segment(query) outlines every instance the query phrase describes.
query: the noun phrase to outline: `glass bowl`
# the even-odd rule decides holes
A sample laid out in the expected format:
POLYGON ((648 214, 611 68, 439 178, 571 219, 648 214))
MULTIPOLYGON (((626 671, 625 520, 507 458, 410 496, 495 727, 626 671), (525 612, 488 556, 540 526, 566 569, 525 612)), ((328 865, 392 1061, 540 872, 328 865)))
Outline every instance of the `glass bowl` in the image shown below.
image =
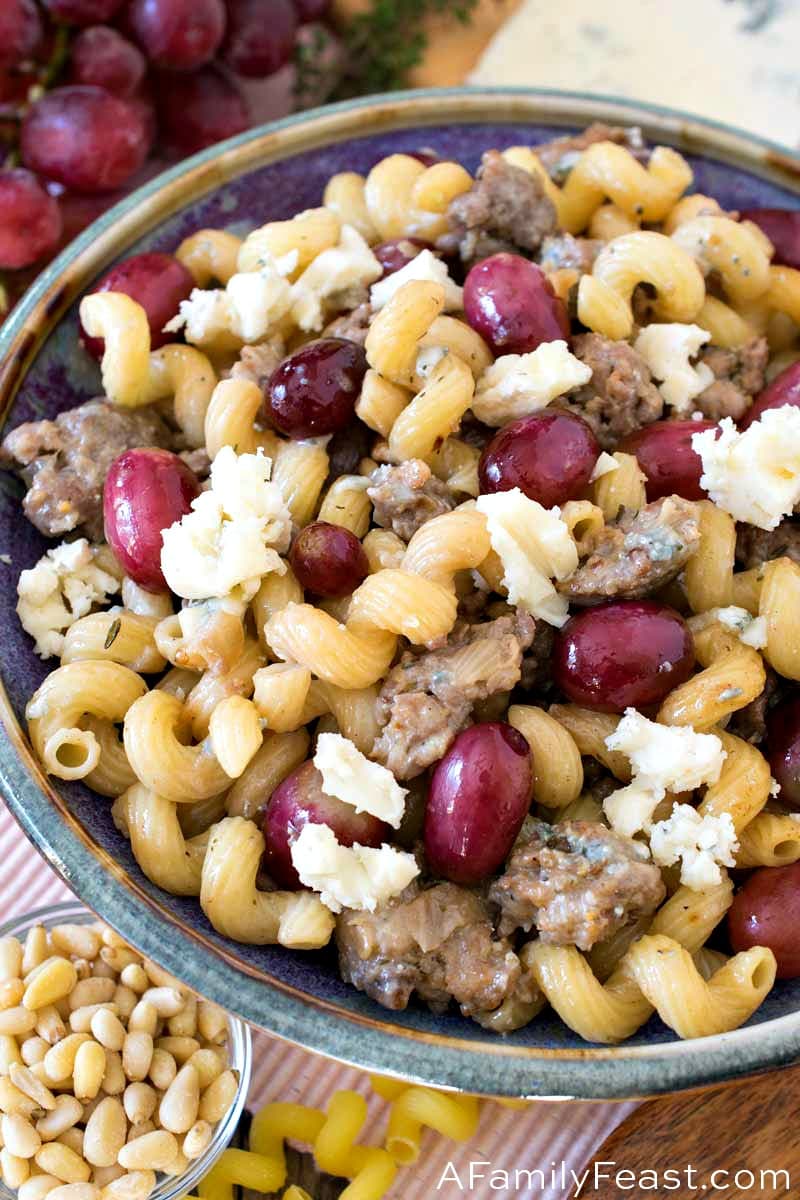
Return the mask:
MULTIPOLYGON (((203 1154, 191 1162, 189 1169, 179 1176, 157 1175, 157 1183, 148 1200, 177 1200, 192 1191, 197 1182, 206 1175, 233 1138, 246 1101, 250 1081, 252 1061, 252 1041, 248 1025, 228 1013, 230 1068, 238 1073, 239 1085, 233 1104, 224 1118, 218 1123, 211 1141, 203 1154)), ((16 916, 0 925, 0 937, 13 936, 22 941, 31 927, 40 924, 47 928, 63 923, 90 924, 99 918, 76 900, 44 907, 16 916)), ((16 1193, 0 1182, 0 1200, 15 1200, 16 1193)))

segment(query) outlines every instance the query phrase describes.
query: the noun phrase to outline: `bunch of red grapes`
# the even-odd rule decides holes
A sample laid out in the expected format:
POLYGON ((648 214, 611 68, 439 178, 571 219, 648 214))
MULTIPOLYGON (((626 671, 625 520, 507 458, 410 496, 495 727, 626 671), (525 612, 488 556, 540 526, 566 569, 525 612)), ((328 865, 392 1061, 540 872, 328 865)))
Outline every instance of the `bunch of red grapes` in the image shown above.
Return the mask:
POLYGON ((299 97, 302 106, 323 101, 336 82, 342 56, 336 36, 324 23, 330 0, 0 0, 0 231, 0 319, 42 264, 106 207, 169 163, 298 106, 298 75, 293 65, 302 54, 316 62, 309 93, 299 97))

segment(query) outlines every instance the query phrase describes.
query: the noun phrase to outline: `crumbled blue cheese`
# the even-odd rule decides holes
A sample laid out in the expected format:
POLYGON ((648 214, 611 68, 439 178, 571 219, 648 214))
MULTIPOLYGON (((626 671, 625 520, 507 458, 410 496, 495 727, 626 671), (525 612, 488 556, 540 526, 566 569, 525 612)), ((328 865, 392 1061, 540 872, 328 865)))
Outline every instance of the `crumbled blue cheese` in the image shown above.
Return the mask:
POLYGON ((563 580, 578 567, 578 554, 576 545, 557 507, 548 510, 516 489, 478 496, 477 509, 485 515, 492 548, 500 558, 503 568, 503 583, 507 589, 509 602, 557 627, 563 626, 568 617, 568 604, 566 598, 558 594, 551 580, 563 580))
POLYGON ((96 564, 96 550, 84 537, 73 542, 66 542, 46 552, 33 567, 22 571, 17 584, 18 599, 17 610, 23 628, 35 640, 35 652, 43 658, 59 655, 63 652, 65 633, 73 623, 90 612, 94 605, 106 603, 107 598, 120 590, 119 580, 96 564))
POLYGON ((289 311, 292 297, 291 286, 285 276, 291 265, 291 255, 267 264, 257 271, 234 274, 224 289, 194 289, 187 300, 180 302, 178 314, 166 324, 165 331, 178 332, 183 328, 188 342, 201 345, 212 343, 224 334, 233 334, 247 344, 257 342, 267 336, 271 327, 289 311))
POLYGON ((322 775, 324 793, 352 806, 358 812, 366 812, 396 828, 400 826, 404 814, 407 791, 398 784, 392 772, 380 764, 370 760, 348 739, 337 733, 321 733, 318 738, 313 763, 322 775))
POLYGON ((322 251, 310 264, 292 287, 291 307, 292 317, 303 331, 320 331, 325 323, 328 308, 353 308, 359 301, 364 288, 380 277, 383 269, 364 239, 354 227, 343 224, 338 245, 322 251))
POLYGON ((324 824, 306 823, 291 848, 292 861, 302 883, 320 894, 321 901, 333 912, 339 912, 344 908, 372 911, 402 891, 420 872, 414 856, 386 844, 376 849, 356 843, 351 847, 341 846, 331 828, 324 824))
POLYGON ((689 805, 676 804, 668 818, 653 825, 650 834, 650 849, 653 860, 659 865, 670 866, 681 862, 681 882, 692 890, 700 890, 718 885, 722 878, 720 866, 733 867, 739 844, 731 816, 723 812, 719 816, 702 815, 689 805))
POLYGON ((746 609, 736 606, 728 606, 716 610, 714 614, 723 625, 737 634, 741 642, 756 649, 763 649, 767 644, 767 621, 765 616, 753 617, 746 609))
POLYGON ((463 306, 463 289, 452 280, 446 264, 428 249, 424 249, 402 268, 373 284, 370 290, 370 301, 373 312, 378 311, 386 305, 400 288, 410 281, 428 281, 443 285, 445 293, 445 311, 459 311, 463 306))
POLYGON ((592 369, 572 354, 564 340, 543 343, 530 353, 502 355, 485 370, 477 382, 472 408, 476 417, 487 425, 499 426, 544 408, 554 399, 590 381, 592 369))
POLYGON ((654 810, 668 791, 685 792, 718 780, 726 757, 721 740, 714 734, 698 733, 690 727, 667 726, 649 720, 630 707, 613 733, 604 740, 608 748, 625 754, 630 760, 633 776, 631 784, 612 793, 604 802, 604 809, 614 830, 629 836, 650 826, 654 810))
POLYGON ((270 481, 271 461, 262 453, 238 455, 227 445, 219 451, 212 465, 209 490, 202 492, 192 503, 192 511, 162 533, 161 565, 167 584, 177 595, 190 600, 225 597, 237 589, 236 598, 246 601, 254 595, 263 576, 272 570, 283 574, 285 566, 279 555, 288 549, 291 531, 291 516, 278 486, 270 481))
POLYGON ((737 520, 749 523, 766 530, 773 530, 800 502, 800 409, 789 405, 767 410, 743 432, 739 432, 729 417, 720 422, 720 436, 714 428, 692 435, 692 447, 702 460, 703 470, 700 483, 714 502, 737 520))
POLYGON ((671 406, 678 415, 687 415, 692 407, 692 401, 714 381, 714 373, 705 362, 694 365, 691 361, 698 353, 701 347, 710 340, 711 334, 696 325, 676 323, 662 324, 654 323, 644 328, 639 334, 634 344, 634 348, 646 362, 654 378, 660 381, 659 389, 666 403, 671 406))

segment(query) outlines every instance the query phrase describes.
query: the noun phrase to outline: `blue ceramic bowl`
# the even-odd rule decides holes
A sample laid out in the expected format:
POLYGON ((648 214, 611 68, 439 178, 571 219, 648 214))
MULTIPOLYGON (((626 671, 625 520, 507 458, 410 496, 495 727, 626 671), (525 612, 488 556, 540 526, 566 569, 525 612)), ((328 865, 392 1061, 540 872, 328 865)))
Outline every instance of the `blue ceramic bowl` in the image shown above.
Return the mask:
MULTIPOLYGON (((45 543, 19 511, 19 490, 7 476, 0 476, 0 556, 10 555, 10 565, 0 565, 0 625, 6 630, 0 650, 5 736, 0 747, 0 778, 6 800, 35 845, 83 900, 145 954, 220 1005, 278 1036, 371 1070, 406 1076, 434 1085, 504 1096, 622 1098, 695 1087, 790 1063, 800 1055, 800 982, 780 983, 750 1023, 734 1033, 683 1043, 655 1019, 621 1047, 584 1044, 551 1013, 505 1039, 486 1033, 454 1012, 438 1017, 419 1007, 392 1015, 340 981, 333 953, 297 954, 279 948, 234 945, 211 929, 196 901, 170 897, 147 882, 111 820, 109 803, 77 785, 53 786, 37 765, 19 725, 26 701, 51 666, 37 660, 14 612, 16 576, 41 556, 45 543)), ((484 149, 547 139, 556 128, 578 128, 595 119, 642 126, 649 139, 673 144, 689 156, 697 187, 733 210, 761 204, 800 207, 800 161, 777 146, 679 113, 585 96, 520 90, 456 90, 400 94, 318 110, 253 131, 197 156, 148 184, 97 221, 43 273, 0 334, 0 400, 8 426, 57 413, 99 393, 99 374, 77 343, 76 299, 111 262, 134 251, 173 250, 187 234, 206 226, 226 227, 238 233, 318 204, 329 175, 346 168, 364 172, 385 154, 428 146, 474 170, 484 149)))

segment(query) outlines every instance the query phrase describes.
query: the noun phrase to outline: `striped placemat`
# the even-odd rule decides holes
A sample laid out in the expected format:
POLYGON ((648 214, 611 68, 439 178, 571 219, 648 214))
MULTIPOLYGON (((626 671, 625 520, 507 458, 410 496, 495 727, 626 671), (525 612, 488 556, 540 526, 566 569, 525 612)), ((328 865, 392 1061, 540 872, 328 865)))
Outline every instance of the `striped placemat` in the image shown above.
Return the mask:
MULTIPOLYGON (((445 1200, 495 1200, 500 1195, 521 1200, 560 1200, 570 1191, 560 1183, 562 1168, 568 1181, 570 1170, 579 1170, 609 1133, 634 1106, 627 1104, 538 1102, 523 1111, 507 1109, 488 1101, 482 1105, 478 1132, 470 1143, 458 1146, 428 1132, 425 1137, 421 1159, 413 1168, 401 1170, 389 1195, 392 1200, 421 1200, 440 1196, 445 1200), (523 1181, 516 1187, 514 1171, 542 1171, 547 1185, 542 1190, 539 1175, 533 1175, 531 1187, 523 1181), (509 1172, 509 1189, 492 1188, 489 1174, 492 1170, 509 1172), (470 1162, 475 1164, 470 1183, 470 1162)), ((361 1140, 380 1145, 388 1105, 372 1093, 365 1073, 328 1060, 260 1033, 255 1033, 253 1074, 248 1106, 251 1111, 271 1100, 284 1100, 324 1108, 332 1092, 342 1088, 354 1088, 368 1099, 369 1118, 361 1140)), ((0 802, 0 917, 3 921, 29 910, 70 898, 69 889, 34 850, 5 807, 0 802)))

